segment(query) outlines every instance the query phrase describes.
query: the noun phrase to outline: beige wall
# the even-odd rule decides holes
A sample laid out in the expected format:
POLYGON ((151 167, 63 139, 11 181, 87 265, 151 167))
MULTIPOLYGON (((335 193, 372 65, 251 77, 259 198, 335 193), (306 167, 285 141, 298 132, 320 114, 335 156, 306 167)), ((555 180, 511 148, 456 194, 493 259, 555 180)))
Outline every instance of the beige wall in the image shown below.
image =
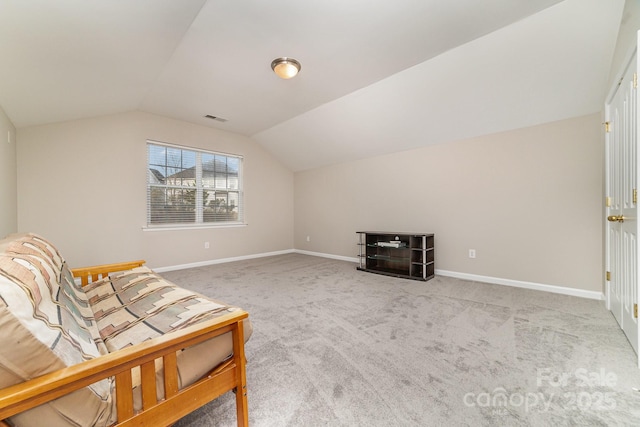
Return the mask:
POLYGON ((601 139, 600 114, 588 116, 452 143, 434 146, 296 173, 295 178, 295 248, 303 250, 352 257, 357 254, 355 232, 359 230, 389 230, 431 232, 436 233, 436 269, 601 292, 602 288, 602 183, 603 143, 601 139), (477 250, 477 259, 468 259, 468 249, 477 250))
POLYGON ((15 128, 0 106, 0 238, 17 231, 17 181, 16 138, 16 132, 15 128))
POLYGON ((76 266, 143 258, 152 267, 165 267, 291 249, 293 245, 293 174, 255 143, 240 135, 145 113, 136 112, 19 129, 18 151, 18 227, 20 231, 34 231, 48 237, 58 245, 70 264, 76 266), (143 231, 146 221, 146 143, 147 139, 236 154, 244 155, 244 184, 247 227, 217 228, 174 231, 143 231), (203 249, 206 241, 210 242, 210 249, 203 249))
POLYGON ((18 230, 39 232, 55 241, 73 266, 140 258, 147 259, 151 267, 164 267, 296 248, 309 251, 352 257, 356 256, 355 231, 380 229, 436 232, 437 269, 601 292, 602 279, 602 238, 601 203, 603 154, 599 114, 297 173, 293 175, 259 146, 242 136, 143 113, 130 113, 20 129, 18 149, 18 230), (247 227, 180 231, 145 232, 146 211, 145 163, 147 138, 245 156, 245 198, 247 209, 247 227), (467 257, 471 248, 478 252, 475 261, 467 257), (211 249, 204 249, 205 240, 211 243, 211 249))

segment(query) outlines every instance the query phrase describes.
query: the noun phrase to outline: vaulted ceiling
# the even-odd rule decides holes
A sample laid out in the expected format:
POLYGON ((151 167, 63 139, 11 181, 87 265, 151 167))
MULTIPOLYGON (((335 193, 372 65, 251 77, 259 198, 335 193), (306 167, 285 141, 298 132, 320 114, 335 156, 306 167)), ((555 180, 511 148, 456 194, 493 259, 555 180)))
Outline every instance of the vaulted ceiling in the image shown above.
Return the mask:
POLYGON ((397 0, 393 1, 349 0, 302 1, 298 0, 135 0, 121 1, 45 0, 0 1, 0 104, 16 128, 134 110, 141 110, 250 136, 295 171, 599 112, 606 94, 609 72, 625 0, 397 0), (269 69, 272 59, 282 56, 294 57, 302 63, 301 73, 292 80, 281 80, 269 69), (208 120, 205 115, 219 116, 227 121, 208 120))

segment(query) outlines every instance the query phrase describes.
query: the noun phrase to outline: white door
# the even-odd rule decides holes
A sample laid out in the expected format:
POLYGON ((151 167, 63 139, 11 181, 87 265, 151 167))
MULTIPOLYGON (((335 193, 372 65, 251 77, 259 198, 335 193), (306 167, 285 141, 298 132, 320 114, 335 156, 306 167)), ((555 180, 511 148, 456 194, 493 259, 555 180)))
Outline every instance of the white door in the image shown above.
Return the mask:
POLYGON ((617 320, 637 354, 639 339, 637 312, 639 294, 638 289, 638 205, 637 201, 638 179, 637 167, 638 163, 637 136, 638 131, 637 84, 637 55, 634 55, 618 87, 610 101, 605 107, 607 126, 606 140, 607 158, 607 254, 610 277, 607 293, 608 306, 617 320))

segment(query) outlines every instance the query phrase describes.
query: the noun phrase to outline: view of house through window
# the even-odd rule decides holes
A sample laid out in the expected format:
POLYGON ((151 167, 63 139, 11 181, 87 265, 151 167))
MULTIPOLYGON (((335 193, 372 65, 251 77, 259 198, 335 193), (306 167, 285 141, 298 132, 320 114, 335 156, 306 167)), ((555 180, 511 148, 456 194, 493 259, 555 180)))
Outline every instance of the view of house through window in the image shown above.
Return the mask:
POLYGON ((241 185, 242 157, 168 145, 148 141, 148 166, 147 192, 148 226, 187 225, 197 225, 217 223, 242 223, 242 194, 241 185))

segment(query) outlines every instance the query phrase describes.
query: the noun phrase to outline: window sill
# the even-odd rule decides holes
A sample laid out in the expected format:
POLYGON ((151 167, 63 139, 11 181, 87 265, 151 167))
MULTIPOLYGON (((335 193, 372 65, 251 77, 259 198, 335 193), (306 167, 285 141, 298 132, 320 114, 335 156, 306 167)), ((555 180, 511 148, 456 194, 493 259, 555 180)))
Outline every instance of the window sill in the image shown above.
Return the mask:
POLYGON ((143 226, 142 229, 145 232, 170 231, 179 231, 190 230, 205 229, 228 228, 233 228, 244 227, 249 224, 243 223, 229 223, 227 224, 213 224, 181 225, 153 226, 143 226))

